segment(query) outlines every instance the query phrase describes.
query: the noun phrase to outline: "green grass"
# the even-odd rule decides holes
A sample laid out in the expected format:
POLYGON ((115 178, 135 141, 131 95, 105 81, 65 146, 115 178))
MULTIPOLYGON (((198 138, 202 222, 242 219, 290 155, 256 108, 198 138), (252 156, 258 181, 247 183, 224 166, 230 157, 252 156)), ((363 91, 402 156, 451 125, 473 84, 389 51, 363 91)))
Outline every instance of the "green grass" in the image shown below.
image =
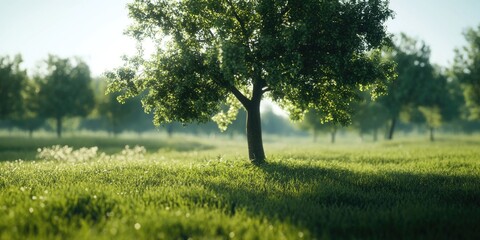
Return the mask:
MULTIPOLYGON (((66 143, 80 147, 98 145, 101 151, 112 154, 121 150, 123 143, 146 145, 149 153, 145 157, 122 161, 97 159, 84 162, 34 161, 3 161, 0 165, 0 239, 93 239, 309 239, 480 239, 480 144, 478 137, 448 139, 434 143, 418 140, 408 140, 371 144, 313 144, 303 141, 271 143, 266 145, 269 161, 267 165, 256 167, 246 162, 246 143, 221 140, 177 139, 170 140, 152 139, 137 140, 129 139, 112 140, 105 138, 65 139, 66 143)), ((13 160, 2 154, 10 148, 19 154, 34 155, 37 147, 59 143, 51 139, 36 140, 17 139, 10 141, 0 141, 0 159, 13 160)))

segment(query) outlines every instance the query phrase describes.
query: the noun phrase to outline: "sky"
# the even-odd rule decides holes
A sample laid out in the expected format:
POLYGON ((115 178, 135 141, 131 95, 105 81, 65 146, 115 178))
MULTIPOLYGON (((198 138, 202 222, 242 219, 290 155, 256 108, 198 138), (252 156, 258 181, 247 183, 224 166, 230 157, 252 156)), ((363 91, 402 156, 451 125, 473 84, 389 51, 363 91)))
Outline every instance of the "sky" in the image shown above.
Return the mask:
MULTIPOLYGON (((39 62, 47 58, 48 54, 54 54, 63 57, 81 56, 89 65, 93 76, 98 76, 107 70, 122 65, 121 56, 135 54, 135 41, 122 33, 130 23, 126 7, 126 3, 132 0, 0 0, 0 56, 22 54, 24 61, 24 67, 33 72, 39 62)), ((475 27, 480 25, 480 0, 390 0, 390 6, 395 12, 395 18, 387 22, 388 31, 395 34, 401 32, 424 41, 431 47, 432 53, 431 62, 447 67, 451 63, 454 56, 454 49, 460 47, 465 44, 462 32, 469 27, 475 27)))

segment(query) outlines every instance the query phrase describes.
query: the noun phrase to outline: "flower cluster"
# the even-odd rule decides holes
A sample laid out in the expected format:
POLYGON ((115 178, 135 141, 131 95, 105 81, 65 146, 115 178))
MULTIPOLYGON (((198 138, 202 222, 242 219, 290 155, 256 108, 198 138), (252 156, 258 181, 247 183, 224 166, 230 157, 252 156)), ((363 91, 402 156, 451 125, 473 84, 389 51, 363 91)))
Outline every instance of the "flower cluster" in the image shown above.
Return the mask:
POLYGON ((66 145, 65 146, 56 145, 49 147, 41 148, 37 149, 37 158, 46 160, 69 161, 86 161, 97 157, 98 147, 85 148, 85 147, 81 148, 77 150, 73 150, 73 148, 66 145))
POLYGON ((137 146, 130 148, 127 144, 120 154, 108 155, 104 153, 98 154, 98 147, 85 148, 85 147, 75 150, 71 147, 67 146, 53 145, 55 146, 41 148, 37 149, 37 158, 45 160, 68 161, 74 162, 78 162, 87 161, 92 159, 105 160, 129 160, 142 159, 146 153, 145 147, 141 146, 137 146))
POLYGON ((145 147, 136 145, 132 148, 130 148, 127 144, 124 149, 121 152, 121 154, 117 154, 112 156, 114 159, 119 160, 126 160, 143 159, 145 154, 146 154, 146 150, 145 147))

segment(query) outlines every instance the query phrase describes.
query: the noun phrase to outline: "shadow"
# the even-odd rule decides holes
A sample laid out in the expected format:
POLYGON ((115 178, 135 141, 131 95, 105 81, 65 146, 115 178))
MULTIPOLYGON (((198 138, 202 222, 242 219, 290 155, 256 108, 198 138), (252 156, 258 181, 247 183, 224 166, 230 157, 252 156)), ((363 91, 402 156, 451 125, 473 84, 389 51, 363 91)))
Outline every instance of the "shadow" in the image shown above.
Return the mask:
POLYGON ((333 169, 276 162, 263 165, 259 167, 262 174, 257 174, 261 179, 251 179, 250 183, 235 183, 203 182, 206 186, 222 198, 214 203, 221 204, 227 214, 234 214, 239 209, 245 210, 250 214, 288 222, 309 230, 314 238, 355 239, 373 238, 388 239, 480 239, 480 231, 477 231, 480 223, 480 178, 439 175, 420 175, 408 173, 390 172, 379 174, 360 173, 339 169, 333 169))

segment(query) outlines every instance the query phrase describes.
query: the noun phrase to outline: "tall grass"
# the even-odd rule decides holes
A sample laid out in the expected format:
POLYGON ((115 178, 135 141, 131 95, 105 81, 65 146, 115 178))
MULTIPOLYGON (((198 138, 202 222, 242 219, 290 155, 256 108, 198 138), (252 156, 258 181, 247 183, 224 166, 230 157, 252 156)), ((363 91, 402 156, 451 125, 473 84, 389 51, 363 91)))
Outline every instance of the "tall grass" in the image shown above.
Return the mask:
MULTIPOLYGON (((349 145, 318 145, 288 142, 267 144, 269 164, 256 168, 247 162, 243 143, 239 146, 234 142, 189 140, 185 143, 178 139, 147 146, 149 154, 135 159, 103 158, 81 161, 38 160, 34 161, 7 161, 0 164, 0 239, 65 239, 132 239, 136 238, 157 239, 387 239, 395 238, 456 239, 480 239, 480 149, 476 137, 431 143, 420 141, 399 141, 388 143, 349 145)), ((102 138, 98 151, 105 151, 101 148, 117 142, 102 138)), ((97 143, 95 139, 84 139, 84 146, 97 143)), ((111 148, 109 155, 120 154, 121 146, 118 151, 111 148)))

